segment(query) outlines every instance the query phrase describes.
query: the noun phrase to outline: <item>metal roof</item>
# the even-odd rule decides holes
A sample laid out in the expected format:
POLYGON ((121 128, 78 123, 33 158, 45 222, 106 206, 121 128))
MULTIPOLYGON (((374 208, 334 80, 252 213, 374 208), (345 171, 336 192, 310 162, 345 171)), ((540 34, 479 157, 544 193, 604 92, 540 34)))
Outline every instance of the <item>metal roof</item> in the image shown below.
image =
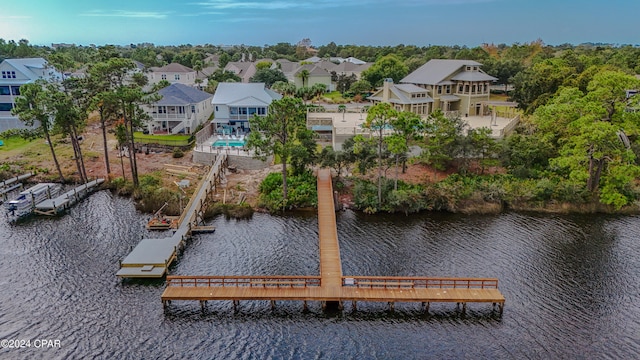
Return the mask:
POLYGON ((478 71, 464 71, 452 77, 452 80, 461 81, 494 81, 498 80, 498 79, 485 73, 478 71))
POLYGON ((282 96, 271 90, 265 88, 265 83, 231 83, 223 82, 218 85, 215 95, 214 94, 212 101, 213 104, 223 104, 225 105, 235 103, 244 99, 254 98, 259 102, 249 105, 258 105, 269 104, 274 100, 282 98, 282 96))
POLYGON ((441 101, 445 101, 450 102, 459 101, 460 99, 458 96, 454 95, 441 95, 440 98, 441 101))
POLYGON ((422 84, 435 85, 445 80, 463 67, 466 66, 481 66, 482 64, 472 60, 459 60, 437 59, 432 59, 401 80, 400 82, 405 83, 422 84))
MULTIPOLYGON (((23 75, 31 80, 36 80, 42 78, 56 78, 61 79, 62 77, 60 73, 52 67, 48 67, 48 64, 46 60, 42 58, 24 58, 20 59, 6 59, 2 62, 8 64, 12 67, 17 71, 23 74, 23 75), (48 76, 43 77, 40 72, 45 69, 49 70, 47 71, 48 76)), ((17 79, 7 79, 13 82, 17 79)))

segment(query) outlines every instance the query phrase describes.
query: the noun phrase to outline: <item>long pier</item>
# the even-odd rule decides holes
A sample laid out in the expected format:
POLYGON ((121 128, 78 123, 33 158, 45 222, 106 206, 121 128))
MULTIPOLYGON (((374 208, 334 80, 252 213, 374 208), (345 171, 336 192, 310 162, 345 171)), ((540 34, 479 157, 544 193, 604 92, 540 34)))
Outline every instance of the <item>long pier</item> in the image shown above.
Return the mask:
POLYGON ((206 197, 214 190, 220 180, 220 174, 226 165, 226 155, 222 154, 217 157, 216 161, 205 178, 200 183, 195 193, 190 200, 178 221, 178 226, 172 236, 159 239, 152 238, 144 239, 132 250, 130 254, 120 261, 120 268, 116 275, 122 278, 162 278, 167 272, 169 267, 177 257, 178 250, 184 246, 185 242, 191 235, 192 231, 196 230, 198 225, 204 221, 204 213, 206 197))
POLYGON ((73 189, 53 199, 47 199, 35 205, 34 213, 41 215, 53 216, 69 208, 95 190, 106 180, 102 178, 100 178, 76 187, 73 189))
POLYGON ((346 276, 342 274, 330 172, 326 169, 318 171, 318 207, 320 266, 320 276, 167 276, 167 285, 161 297, 165 309, 171 301, 182 300, 199 301, 204 311, 207 301, 220 300, 231 300, 236 311, 241 300, 270 300, 273 307, 278 300, 294 300, 303 301, 303 306, 306 311, 308 301, 320 301, 323 308, 333 304, 342 309, 345 301, 351 301, 355 311, 358 301, 377 302, 387 302, 392 311, 396 302, 419 302, 427 312, 432 302, 445 302, 461 304, 464 312, 468 303, 493 303, 502 315, 505 299, 498 289, 498 279, 490 278, 443 278, 421 277, 376 277, 346 276))

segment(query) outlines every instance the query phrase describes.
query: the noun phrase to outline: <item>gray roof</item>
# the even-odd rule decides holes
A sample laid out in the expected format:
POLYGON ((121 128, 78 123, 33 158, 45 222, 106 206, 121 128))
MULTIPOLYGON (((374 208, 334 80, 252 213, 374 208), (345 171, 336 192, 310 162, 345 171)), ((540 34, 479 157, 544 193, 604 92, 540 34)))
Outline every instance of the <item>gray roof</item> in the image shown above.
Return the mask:
POLYGON ((250 67, 254 66, 254 64, 250 62, 230 62, 225 66, 224 70, 232 71, 236 70, 238 75, 243 75, 250 67))
MULTIPOLYGON (((42 58, 23 58, 21 59, 5 59, 4 62, 5 62, 27 77, 32 80, 38 79, 43 77, 38 73, 43 70, 47 68, 48 64, 46 60, 42 58), (35 72, 35 69, 39 72, 35 72)), ((48 72, 52 74, 52 76, 61 78, 61 74, 51 67, 48 72)))
POLYGON ((156 92, 163 98, 154 104, 157 105, 185 105, 196 104, 211 98, 214 96, 208 93, 186 85, 178 83, 174 83, 156 92))
POLYGON ((446 79, 465 66, 481 66, 482 64, 472 60, 458 60, 436 59, 432 59, 401 80, 400 82, 405 83, 422 84, 435 85, 446 79))
POLYGON ((420 87, 413 84, 395 84, 394 86, 399 89, 407 93, 425 93, 428 91, 425 89, 420 87))
POLYGON ((439 97, 441 101, 445 101, 450 102, 459 101, 460 99, 458 96, 454 95, 442 95, 439 97))
POLYGON ((261 105, 268 105, 274 100, 282 98, 283 96, 269 89, 266 89, 264 83, 233 83, 221 82, 218 86, 212 100, 212 104, 224 104, 261 105))
POLYGON ((498 80, 498 79, 483 72, 479 71, 464 71, 452 77, 452 80, 461 81, 494 81, 498 80))
POLYGON ((322 76, 330 76, 330 73, 325 69, 317 66, 313 64, 306 64, 301 66, 295 71, 295 75, 299 74, 301 71, 306 69, 309 73, 310 78, 311 77, 322 76))
POLYGON ((180 73, 184 73, 195 72, 195 70, 178 63, 172 63, 159 68, 155 67, 154 67, 149 70, 156 72, 163 72, 180 73))
MULTIPOLYGON (((405 95, 405 94, 420 93, 426 93, 426 90, 412 84, 395 84, 390 87, 390 92, 394 94, 396 98, 389 98, 389 102, 395 104, 422 104, 431 102, 435 101, 429 96, 418 98, 412 98, 405 95)), ((367 99, 378 101, 384 101, 382 96, 383 90, 385 89, 381 88, 374 94, 367 99)))

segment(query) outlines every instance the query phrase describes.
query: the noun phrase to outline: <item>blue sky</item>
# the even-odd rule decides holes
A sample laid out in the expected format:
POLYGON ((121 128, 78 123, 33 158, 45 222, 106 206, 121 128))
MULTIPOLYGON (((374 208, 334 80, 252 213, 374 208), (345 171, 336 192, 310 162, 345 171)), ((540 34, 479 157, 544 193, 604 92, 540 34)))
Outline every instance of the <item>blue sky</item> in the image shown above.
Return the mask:
POLYGON ((316 47, 333 41, 340 44, 379 45, 466 45, 472 47, 483 43, 508 44, 528 42, 541 38, 547 44, 598 42, 617 44, 639 44, 640 1, 636 0, 336 0, 277 0, 273 1, 253 0, 107 0, 15 0, 4 2, 0 14, 0 37, 6 40, 26 38, 32 43, 50 45, 53 41, 86 45, 119 44, 149 42, 160 45, 199 44, 234 44, 261 45, 282 42, 295 43, 303 38, 310 38, 316 47))

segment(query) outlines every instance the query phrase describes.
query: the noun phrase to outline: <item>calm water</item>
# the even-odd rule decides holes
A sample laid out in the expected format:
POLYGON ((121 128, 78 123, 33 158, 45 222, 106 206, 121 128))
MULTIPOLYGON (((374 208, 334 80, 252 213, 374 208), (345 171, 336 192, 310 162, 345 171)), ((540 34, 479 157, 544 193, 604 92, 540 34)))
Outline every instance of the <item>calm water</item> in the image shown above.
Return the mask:
MULTIPOLYGON (((143 228, 147 217, 136 213, 131 202, 101 191, 72 209, 69 215, 57 219, 39 218, 15 226, 0 220, 0 339, 60 339, 60 349, 0 349, 0 359, 134 358, 247 359, 371 359, 476 358, 536 359, 597 358, 628 359, 640 357, 640 217, 526 215, 512 213, 495 216, 424 215, 412 217, 396 216, 365 216, 351 212, 338 213, 338 229, 345 275, 402 275, 498 277, 507 301, 503 318, 496 318, 488 304, 469 304, 466 316, 457 313, 454 304, 431 305, 431 315, 421 315, 418 304, 397 304, 394 314, 387 314, 385 303, 360 303, 355 314, 348 305, 342 314, 323 314, 319 304, 310 304, 311 312, 303 315, 300 302, 280 302, 273 313, 268 302, 243 302, 235 315, 229 302, 209 303, 206 313, 201 313, 198 302, 175 302, 165 315, 159 299, 165 284, 161 281, 121 281, 115 277, 119 262, 146 232, 143 228)), ((257 213, 251 221, 213 220, 217 232, 193 238, 172 270, 172 274, 291 274, 318 274, 317 221, 314 213, 279 218, 257 213)))

